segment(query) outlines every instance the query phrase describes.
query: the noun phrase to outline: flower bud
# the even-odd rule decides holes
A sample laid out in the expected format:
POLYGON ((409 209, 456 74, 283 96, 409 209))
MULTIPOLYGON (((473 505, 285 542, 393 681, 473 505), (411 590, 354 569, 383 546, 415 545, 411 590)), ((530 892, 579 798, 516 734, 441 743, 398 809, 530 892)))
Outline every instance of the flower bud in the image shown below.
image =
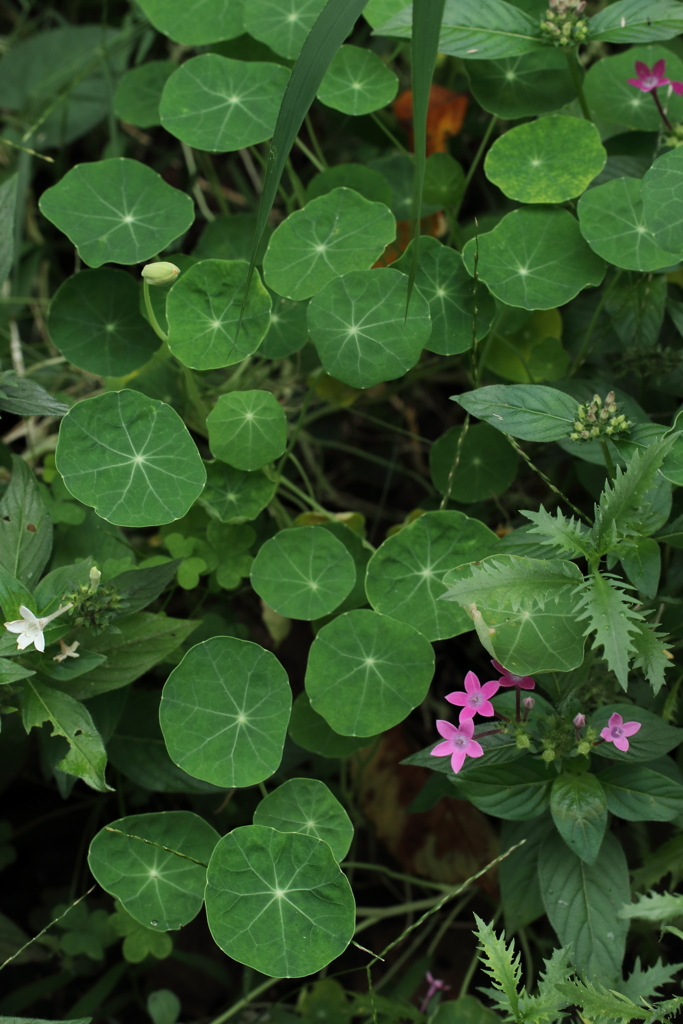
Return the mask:
POLYGON ((545 749, 542 754, 542 760, 547 763, 552 763, 555 759, 555 751, 551 749, 545 749))
POLYGON ((178 277, 180 270, 177 266, 169 262, 156 262, 145 265, 141 272, 143 278, 151 285, 166 285, 171 283, 178 277))
POLYGON ((98 588, 102 573, 94 565, 90 570, 89 574, 90 584, 90 589, 92 593, 96 592, 97 588, 98 588))
POLYGON ((591 748, 591 743, 585 740, 578 745, 578 752, 582 755, 589 755, 591 748))
POLYGON ((524 698, 522 702, 525 709, 530 710, 534 707, 535 703, 535 699, 529 696, 524 698))
POLYGON ((578 713, 573 720, 573 725, 574 723, 575 728, 580 729, 584 727, 586 723, 586 719, 584 714, 578 713))
POLYGON ((519 749, 529 749, 531 746, 531 741, 529 737, 523 732, 518 732, 516 736, 516 747, 519 749))

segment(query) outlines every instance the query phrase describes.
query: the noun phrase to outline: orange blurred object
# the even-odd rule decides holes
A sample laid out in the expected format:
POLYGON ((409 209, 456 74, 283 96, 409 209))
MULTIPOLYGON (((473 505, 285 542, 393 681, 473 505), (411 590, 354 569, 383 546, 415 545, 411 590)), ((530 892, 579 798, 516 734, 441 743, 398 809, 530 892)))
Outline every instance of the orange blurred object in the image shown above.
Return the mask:
MULTIPOLYGON (((447 152, 447 139, 459 133, 462 127, 468 106, 469 95, 455 92, 438 85, 431 85, 427 119, 427 137, 426 152, 428 156, 438 152, 447 152)), ((414 150, 414 141, 412 124, 413 118, 413 103, 412 90, 407 90, 399 94, 392 106, 393 111, 398 120, 408 133, 410 150, 414 150)))
MULTIPOLYGON (((384 252, 373 266, 376 268, 389 266, 401 257, 407 248, 412 237, 413 222, 406 220, 397 221, 397 238, 387 246, 384 252)), ((448 225, 441 211, 421 219, 420 234, 439 237, 447 231, 448 225)))

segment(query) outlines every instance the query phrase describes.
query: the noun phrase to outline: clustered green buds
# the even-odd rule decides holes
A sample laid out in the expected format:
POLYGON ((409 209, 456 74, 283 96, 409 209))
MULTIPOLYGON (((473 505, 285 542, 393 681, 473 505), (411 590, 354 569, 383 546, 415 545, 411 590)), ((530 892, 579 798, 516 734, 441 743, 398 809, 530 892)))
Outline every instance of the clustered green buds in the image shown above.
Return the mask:
POLYGON ((541 34, 547 43, 560 47, 574 47, 581 43, 585 42, 588 36, 588 19, 584 16, 585 0, 549 0, 549 6, 541 23, 541 34))
POLYGON ((112 632, 118 632, 117 628, 111 625, 112 621, 119 616, 128 603, 122 601, 117 588, 113 586, 100 586, 101 573, 96 567, 92 567, 89 574, 89 584, 82 584, 76 591, 68 595, 68 599, 74 606, 72 613, 74 626, 88 626, 95 636, 106 629, 112 632))
POLYGON ((595 394, 591 402, 579 405, 576 419, 574 423, 574 429, 569 436, 574 441, 590 440, 608 437, 628 431, 632 425, 625 415, 619 412, 614 392, 610 391, 604 400, 599 395, 595 394))
POLYGON ((161 262, 149 263, 142 268, 141 275, 146 282, 151 285, 164 285, 172 283, 177 278, 180 273, 180 269, 175 265, 169 262, 161 262))
POLYGON ((683 124, 674 124, 670 133, 664 132, 663 141, 665 145, 672 148, 676 148, 681 145, 683 145, 683 124))

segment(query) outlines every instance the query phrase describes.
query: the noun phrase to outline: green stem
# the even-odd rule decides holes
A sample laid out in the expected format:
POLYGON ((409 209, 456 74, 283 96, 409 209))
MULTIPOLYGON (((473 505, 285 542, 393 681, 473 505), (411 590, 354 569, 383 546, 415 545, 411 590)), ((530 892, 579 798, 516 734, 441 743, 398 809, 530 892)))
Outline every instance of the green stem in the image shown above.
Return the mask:
POLYGON ((498 121, 497 115, 493 115, 488 124, 476 153, 466 175, 461 196, 459 202, 453 208, 453 216, 456 221, 469 186, 478 168, 479 164, 489 142, 492 133, 498 121))
POLYGON ((331 514, 321 505, 316 500, 312 499, 303 491, 290 481, 287 477, 281 476, 278 483, 278 487, 283 485, 299 498, 309 507, 318 512, 327 516, 332 519, 331 514))
POLYGON ((585 96, 578 64, 577 51, 573 49, 569 51, 565 51, 565 55, 567 63, 573 82, 577 96, 584 118, 592 122, 592 119, 585 96))
POLYGON ((231 1008, 212 1020, 209 1024, 222 1024, 236 1014, 246 1006, 247 1006, 259 995, 283 979, 277 978, 269 978, 257 986, 246 996, 236 1002, 231 1008))
POLYGON ((411 883, 416 884, 424 888, 430 888, 445 892, 449 892, 453 887, 446 883, 433 882, 419 877, 401 873, 385 867, 383 865, 352 861, 345 861, 339 866, 345 869, 354 869, 380 872, 390 878, 411 883))
POLYGON ((149 288, 149 283, 147 279, 143 279, 143 291, 145 306, 150 324, 157 335, 165 344, 168 340, 168 335, 163 331, 158 322, 152 306, 149 288))
POLYGON ((541 471, 532 461, 528 455, 511 435, 506 433, 505 436, 518 455, 522 457, 532 471, 536 473, 546 484, 550 489, 554 493, 560 498, 581 518, 591 527, 593 524, 589 517, 580 509, 571 502, 551 481, 546 474, 541 471))
POLYGON ((612 482, 615 479, 616 471, 606 440, 603 438, 599 438, 599 444, 602 451, 609 478, 612 482))
POLYGON ((394 135, 378 115, 371 111, 370 115, 373 120, 389 139, 395 147, 396 147, 404 154, 412 158, 413 156, 399 140, 394 135))
POLYGON ((305 124, 314 150, 318 158, 324 169, 328 168, 328 164, 317 137, 309 113, 305 117, 305 124))

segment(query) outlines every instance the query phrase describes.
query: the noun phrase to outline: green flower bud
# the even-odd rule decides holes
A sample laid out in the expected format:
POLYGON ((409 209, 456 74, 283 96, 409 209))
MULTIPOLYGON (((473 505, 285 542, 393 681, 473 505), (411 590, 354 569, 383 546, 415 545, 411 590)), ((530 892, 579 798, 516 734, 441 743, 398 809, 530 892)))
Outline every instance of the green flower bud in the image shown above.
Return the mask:
POLYGON ((550 763, 555 760, 555 751, 551 749, 545 749, 542 754, 542 760, 547 763, 550 763))
POLYGON ((518 732, 516 736, 516 747, 519 749, 529 749, 531 746, 531 742, 529 737, 523 732, 518 732))
POLYGON ((586 740, 582 740, 578 745, 578 750, 579 754, 584 755, 588 755, 591 749, 591 743, 586 740))
POLYGON ((145 265, 141 272, 143 278, 151 285, 166 285, 172 283, 178 277, 180 270, 177 266, 169 262, 156 262, 145 265))

